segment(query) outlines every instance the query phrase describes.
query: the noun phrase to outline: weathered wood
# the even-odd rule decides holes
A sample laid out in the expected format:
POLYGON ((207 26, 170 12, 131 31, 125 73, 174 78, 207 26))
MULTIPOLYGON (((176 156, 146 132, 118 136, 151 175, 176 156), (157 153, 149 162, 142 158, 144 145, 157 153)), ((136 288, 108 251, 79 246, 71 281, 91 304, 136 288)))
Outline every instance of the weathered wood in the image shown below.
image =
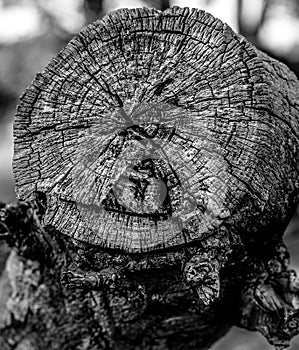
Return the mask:
POLYGON ((15 142, 14 167, 17 194, 22 203, 2 209, 3 236, 16 250, 8 260, 5 277, 11 288, 4 305, 0 345, 25 348, 100 349, 206 349, 234 324, 258 330, 277 348, 284 348, 298 331, 298 284, 295 273, 288 267, 289 259, 281 236, 298 200, 298 142, 299 82, 287 67, 260 52, 226 25, 205 12, 174 7, 163 12, 152 9, 119 10, 84 28, 32 83, 23 95, 17 112, 14 129, 15 142))
POLYGON ((199 300, 195 290, 183 281, 181 259, 186 253, 190 255, 194 254, 194 248, 188 248, 166 253, 128 256, 121 253, 104 251, 92 246, 77 246, 74 241, 65 239, 52 228, 43 229, 38 218, 43 214, 39 204, 18 203, 1 209, 2 222, 6 222, 2 234, 9 232, 8 242, 19 249, 13 251, 7 262, 6 269, 0 280, 1 293, 0 304, 1 349, 98 349, 207 349, 233 325, 237 325, 262 332, 271 343, 282 349, 288 345, 289 341, 298 331, 298 288, 294 273, 288 266, 289 262, 288 254, 282 245, 277 246, 272 260, 266 265, 247 252, 241 243, 235 246, 233 261, 222 270, 220 299, 205 307, 199 300), (117 269, 122 265, 127 265, 126 277, 114 285, 103 288, 65 288, 61 281, 62 272, 65 266, 72 263, 78 272, 87 267, 117 269), (266 291, 265 298, 270 293, 273 304, 266 308, 261 296, 262 288, 266 291), (275 304, 279 306, 277 311, 275 304))
POLYGON ((14 169, 17 193, 22 200, 31 199, 37 190, 47 194, 48 206, 44 221, 51 224, 61 232, 78 240, 133 252, 153 250, 200 240, 216 231, 220 225, 229 221, 233 231, 238 231, 244 216, 258 216, 249 231, 262 230, 275 217, 278 223, 288 219, 298 195, 297 151, 298 129, 298 83, 295 77, 286 67, 267 58, 220 21, 203 12, 176 8, 162 13, 154 9, 120 10, 83 29, 35 80, 24 95, 16 116, 14 133, 15 139, 14 169), (154 179, 153 187, 163 178, 168 187, 169 206, 150 200, 143 212, 137 199, 131 200, 138 188, 137 183, 154 179), (154 174, 146 174, 148 165, 154 174), (118 187, 127 189, 119 195, 118 187), (146 160, 153 160, 155 164, 147 165, 146 160))

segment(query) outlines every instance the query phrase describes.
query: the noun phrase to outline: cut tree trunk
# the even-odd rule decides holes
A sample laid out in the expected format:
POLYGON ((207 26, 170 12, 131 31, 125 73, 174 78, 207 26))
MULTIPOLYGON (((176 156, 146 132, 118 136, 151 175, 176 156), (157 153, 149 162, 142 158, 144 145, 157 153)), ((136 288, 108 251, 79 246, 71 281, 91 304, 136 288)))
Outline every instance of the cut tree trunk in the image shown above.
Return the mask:
POLYGON ((84 28, 33 82, 22 97, 14 125, 15 149, 13 166, 19 203, 0 206, 1 236, 13 248, 0 279, 0 349, 207 349, 234 325, 260 331, 277 349, 284 349, 298 332, 299 318, 299 284, 295 273, 289 266, 289 255, 283 241, 283 232, 298 202, 299 82, 287 67, 260 52, 226 25, 205 12, 174 7, 165 11, 151 9, 119 10, 84 28))

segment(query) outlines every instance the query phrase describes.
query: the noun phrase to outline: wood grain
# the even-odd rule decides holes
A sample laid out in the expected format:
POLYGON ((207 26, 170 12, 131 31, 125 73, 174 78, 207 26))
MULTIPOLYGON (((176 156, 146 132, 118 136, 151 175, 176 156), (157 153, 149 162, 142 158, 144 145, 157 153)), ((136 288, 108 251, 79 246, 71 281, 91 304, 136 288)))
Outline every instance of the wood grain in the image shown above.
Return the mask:
MULTIPOLYGON (((84 28, 32 83, 23 96, 16 116, 14 128, 15 144, 14 171, 18 196, 23 200, 32 199, 37 190, 47 194, 48 206, 44 223, 52 225, 61 232, 78 240, 131 252, 154 250, 196 241, 212 234, 230 218, 230 230, 238 229, 243 218, 239 213, 250 207, 250 213, 257 216, 253 228, 247 224, 249 231, 263 229, 275 216, 278 222, 287 221, 298 197, 298 101, 299 85, 294 75, 283 64, 275 62, 257 50, 244 39, 233 32, 229 27, 205 12, 174 7, 163 12, 152 9, 119 10, 84 28), (152 172, 146 177, 166 185, 168 194, 168 209, 157 199, 134 198, 141 189, 141 178, 146 166, 146 159, 153 159, 152 172), (139 212, 144 203, 145 209, 139 212)), ((155 186, 147 185, 149 193, 153 193, 155 186)))
POLYGON ((283 232, 298 202, 299 82, 287 67, 262 53, 220 21, 204 11, 174 7, 164 11, 149 9, 118 10, 84 28, 34 80, 21 97, 14 124, 15 148, 13 166, 19 203, 0 207, 0 235, 15 251, 9 259, 2 284, 7 286, 0 308, 5 316, 2 320, 0 346, 5 349, 207 349, 233 325, 259 331, 278 349, 286 348, 294 335, 298 333, 299 315, 299 281, 289 265, 289 255, 283 243, 283 232))

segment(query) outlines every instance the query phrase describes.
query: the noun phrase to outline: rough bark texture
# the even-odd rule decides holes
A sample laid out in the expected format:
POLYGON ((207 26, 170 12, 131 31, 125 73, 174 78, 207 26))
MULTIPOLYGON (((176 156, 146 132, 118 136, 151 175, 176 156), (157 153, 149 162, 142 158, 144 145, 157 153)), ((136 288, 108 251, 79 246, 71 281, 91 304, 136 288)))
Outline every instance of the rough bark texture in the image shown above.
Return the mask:
POLYGON ((84 28, 32 83, 23 96, 17 112, 14 131, 15 141, 14 170, 18 197, 23 202, 1 208, 2 235, 13 248, 1 280, 0 346, 7 349, 206 349, 233 325, 259 330, 278 349, 287 347, 290 339, 298 333, 299 315, 298 284, 295 272, 289 268, 289 257, 282 239, 282 234, 298 200, 298 140, 299 84, 294 75, 283 65, 260 52, 220 21, 205 12, 174 7, 163 12, 152 9, 120 10, 84 28))

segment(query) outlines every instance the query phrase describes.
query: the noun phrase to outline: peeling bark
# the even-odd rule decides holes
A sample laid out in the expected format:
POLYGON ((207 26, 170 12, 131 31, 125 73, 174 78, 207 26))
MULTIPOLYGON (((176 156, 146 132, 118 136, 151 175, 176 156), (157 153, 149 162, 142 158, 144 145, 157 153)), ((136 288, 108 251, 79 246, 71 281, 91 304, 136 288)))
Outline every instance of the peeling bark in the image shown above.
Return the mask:
POLYGON ((84 28, 32 83, 20 100, 14 127, 15 145, 14 172, 19 203, 1 208, 1 235, 13 248, 0 282, 4 291, 0 305, 2 311, 0 345, 5 349, 207 349, 233 325, 258 330, 279 350, 287 347, 291 338, 297 333, 299 317, 298 283, 296 273, 289 268, 289 256, 281 237, 298 201, 298 106, 299 85, 295 76, 282 64, 263 54, 221 22, 205 12, 174 7, 163 12, 152 9, 120 10, 84 28))

